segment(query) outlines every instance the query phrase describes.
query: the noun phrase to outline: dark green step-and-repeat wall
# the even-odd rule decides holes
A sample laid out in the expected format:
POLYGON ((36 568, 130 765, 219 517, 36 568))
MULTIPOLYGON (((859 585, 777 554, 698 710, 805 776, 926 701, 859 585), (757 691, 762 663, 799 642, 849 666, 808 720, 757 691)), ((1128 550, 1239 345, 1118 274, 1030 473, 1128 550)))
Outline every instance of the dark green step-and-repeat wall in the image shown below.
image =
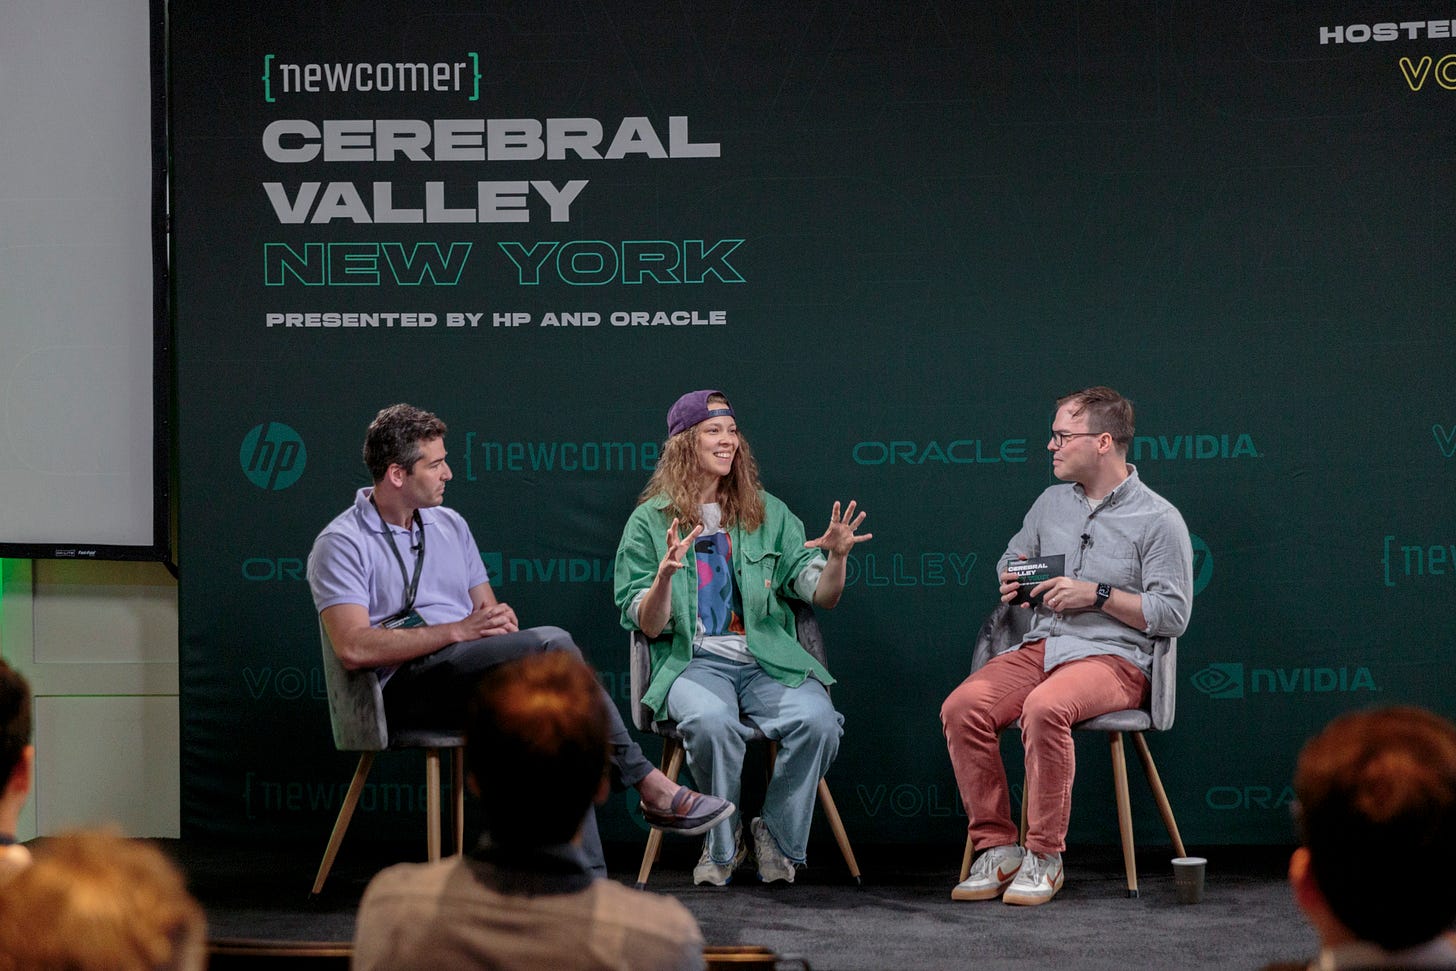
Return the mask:
MULTIPOLYGON (((180 444, 184 831, 324 838, 353 764, 332 747, 304 563, 315 534, 368 480, 358 453, 375 410, 401 400, 434 410, 449 424, 450 503, 470 520, 498 592, 526 622, 570 628, 625 710, 627 642, 611 600, 610 565, 621 528, 659 453, 667 406, 684 390, 715 386, 729 393, 771 488, 818 533, 835 499, 858 499, 875 535, 853 555, 844 603, 824 619, 847 735, 830 779, 852 837, 865 842, 955 842, 965 826, 937 719, 940 701, 967 672, 974 630, 996 601, 995 560, 1051 473, 1045 443, 1055 396, 1093 383, 1118 387, 1139 406, 1132 456, 1146 482, 1179 506, 1195 539, 1196 602, 1180 651, 1178 724, 1152 743, 1188 843, 1279 843, 1290 839, 1288 782, 1300 742, 1339 711, 1405 701, 1453 714, 1451 611, 1456 590, 1453 209, 1456 192, 1456 43, 1449 4, 1149 2, 942 3, 320 2, 251 5, 183 0, 169 7, 180 444)), ((357 824, 362 839, 422 829, 419 762, 382 759, 357 824)), ((1073 841, 1115 842, 1104 744, 1082 743, 1073 841)), ((634 839, 632 799, 617 796, 601 812, 607 839, 634 839)), ((1156 836, 1156 818, 1136 781, 1138 827, 1156 836)))

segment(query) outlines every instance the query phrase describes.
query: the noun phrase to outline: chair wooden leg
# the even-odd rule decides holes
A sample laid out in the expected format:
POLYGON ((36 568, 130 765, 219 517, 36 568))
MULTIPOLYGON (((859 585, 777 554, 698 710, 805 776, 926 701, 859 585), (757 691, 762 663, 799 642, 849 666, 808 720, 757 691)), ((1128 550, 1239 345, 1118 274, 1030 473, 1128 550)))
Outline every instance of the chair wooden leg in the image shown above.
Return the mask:
POLYGON ((325 882, 335 860, 343 838, 362 793, 363 787, 371 768, 374 756, 374 752, 362 752, 356 769, 342 804, 323 856, 310 895, 318 895, 322 890, 325 882))
POLYGON ((1023 780, 1020 810, 1019 835, 1019 841, 1020 845, 1025 846, 1028 829, 1028 817, 1029 795, 1028 791, 1029 779, 1023 780))
POLYGON ((1177 856, 1187 856, 1172 810, 1143 733, 1136 733, 1132 736, 1136 749, 1144 768, 1147 780, 1177 856))
POLYGON ((463 746, 458 746, 453 749, 453 776, 452 780, 453 790, 453 809, 452 818, 454 833, 454 855, 463 855, 465 792, 465 772, 464 761, 465 751, 463 746))
POLYGON ((1123 732, 1108 732, 1111 752, 1118 820, 1127 879, 1128 897, 1135 897, 1139 895, 1136 870, 1135 849, 1125 757, 1123 732))
MULTIPOLYGON (((666 767, 664 773, 670 781, 676 783, 680 775, 685 759, 685 750, 680 741, 676 740, 668 740, 672 743, 670 754, 665 743, 664 752, 664 762, 666 767)), ((662 841, 660 831, 656 831, 659 837, 653 859, 654 864, 660 857, 662 841)))
MULTIPOLYGON (((663 835, 661 830, 652 827, 649 832, 635 887, 640 890, 645 889, 651 870, 657 859, 662 845, 663 835)), ((670 781, 676 782, 682 767, 684 756, 684 750, 680 742, 674 739, 664 738, 663 771, 670 781)))
POLYGON ((661 763, 661 770, 675 783, 680 772, 684 754, 684 750, 679 740, 671 738, 665 738, 661 763))
POLYGON ((974 853, 973 844, 970 836, 968 834, 965 844, 958 882, 963 882, 968 878, 973 859, 974 853))
POLYGON ((826 781, 821 777, 818 786, 819 798, 831 828, 851 875, 857 883, 862 885, 862 877, 839 813, 826 781))
POLYGON ((425 749, 426 761, 427 820, 427 857, 430 862, 439 861, 441 853, 441 825, 440 750, 434 747, 425 749))

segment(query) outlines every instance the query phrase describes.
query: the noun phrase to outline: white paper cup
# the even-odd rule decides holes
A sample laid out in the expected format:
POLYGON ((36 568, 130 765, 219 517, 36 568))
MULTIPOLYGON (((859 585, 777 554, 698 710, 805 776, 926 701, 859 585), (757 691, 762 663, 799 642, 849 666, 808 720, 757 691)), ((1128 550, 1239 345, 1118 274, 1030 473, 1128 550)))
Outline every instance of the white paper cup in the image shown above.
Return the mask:
POLYGON ((1180 857, 1172 860, 1177 901, 1182 904, 1196 904, 1202 900, 1205 880, 1206 859, 1199 857, 1180 857))

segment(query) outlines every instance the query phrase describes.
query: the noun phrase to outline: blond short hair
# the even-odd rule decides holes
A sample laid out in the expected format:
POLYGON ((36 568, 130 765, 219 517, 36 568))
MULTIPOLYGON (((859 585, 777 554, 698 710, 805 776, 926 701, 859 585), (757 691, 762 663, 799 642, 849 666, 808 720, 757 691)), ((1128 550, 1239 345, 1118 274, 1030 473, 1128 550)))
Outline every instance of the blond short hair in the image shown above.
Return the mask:
POLYGON ((186 889, 182 874, 157 847, 147 842, 127 839, 112 831, 76 831, 45 839, 34 848, 34 862, 0 887, 0 970, 28 971, 192 971, 206 967, 206 933, 204 911, 186 889))

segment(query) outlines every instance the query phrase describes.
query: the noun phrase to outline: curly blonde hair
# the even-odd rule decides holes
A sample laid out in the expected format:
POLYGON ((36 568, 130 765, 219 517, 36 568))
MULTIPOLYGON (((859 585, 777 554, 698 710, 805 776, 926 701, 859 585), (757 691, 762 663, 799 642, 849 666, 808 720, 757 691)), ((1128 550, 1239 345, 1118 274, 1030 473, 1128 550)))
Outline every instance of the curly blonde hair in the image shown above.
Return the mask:
MULTIPOLYGON (((667 438, 652 476, 638 499, 639 504, 655 497, 665 497, 669 515, 677 518, 684 530, 690 530, 701 523, 699 498, 706 474, 699 465, 696 449, 701 423, 667 438)), ((758 467, 746 437, 739 431, 737 448, 730 472, 718 482, 718 501, 722 509, 722 523, 724 527, 737 524, 750 533, 764 523, 765 507, 758 467)), ((709 401, 727 401, 715 395, 709 401)))

